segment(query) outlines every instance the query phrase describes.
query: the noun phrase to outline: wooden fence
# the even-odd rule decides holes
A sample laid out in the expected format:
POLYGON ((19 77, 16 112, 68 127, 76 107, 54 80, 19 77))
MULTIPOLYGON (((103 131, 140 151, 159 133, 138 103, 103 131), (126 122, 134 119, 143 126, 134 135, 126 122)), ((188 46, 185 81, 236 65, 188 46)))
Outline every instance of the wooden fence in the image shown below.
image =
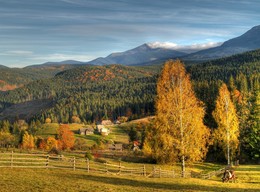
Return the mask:
POLYGON ((174 178, 187 177, 191 177, 191 172, 189 171, 184 172, 173 170, 175 169, 171 170, 166 170, 162 169, 159 167, 156 168, 154 165, 153 170, 148 176, 150 177, 157 178, 174 178))
POLYGON ((41 168, 54 169, 52 168, 61 169, 81 170, 85 170, 88 172, 105 173, 109 174, 126 175, 133 175, 146 176, 146 170, 145 165, 133 167, 123 166, 121 162, 117 164, 111 164, 106 162, 104 163, 87 160, 89 159, 71 157, 67 157, 60 155, 36 154, 30 154, 16 153, 10 152, 12 153, 0 153, 0 167, 15 168, 41 168))
POLYGON ((201 178, 205 179, 209 179, 213 177, 213 176, 217 176, 223 173, 225 169, 226 168, 221 168, 221 169, 210 172, 205 174, 201 174, 201 178))
POLYGON ((196 172, 187 171, 184 173, 174 170, 164 170, 159 167, 154 166, 152 170, 147 170, 145 165, 141 165, 132 167, 128 165, 124 165, 120 162, 117 164, 113 164, 105 162, 101 162, 89 161, 88 159, 71 157, 66 157, 62 155, 36 154, 32 154, 16 153, 10 152, 12 153, 0 153, 0 167, 15 168, 34 168, 57 169, 83 170, 87 171, 88 173, 93 172, 97 173, 106 174, 136 176, 140 176, 158 178, 174 178, 187 177, 208 179, 223 172, 225 168, 205 174, 195 173, 196 172))

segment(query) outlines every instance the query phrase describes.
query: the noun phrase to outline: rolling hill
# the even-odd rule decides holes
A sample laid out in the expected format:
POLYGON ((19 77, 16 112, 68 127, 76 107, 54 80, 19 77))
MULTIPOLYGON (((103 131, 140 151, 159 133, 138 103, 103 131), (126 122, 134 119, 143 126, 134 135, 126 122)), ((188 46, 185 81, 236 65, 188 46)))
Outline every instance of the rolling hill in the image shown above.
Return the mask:
MULTIPOLYGON (((0 113, 0 120, 8 117, 8 110, 14 104, 18 112, 20 106, 23 108, 23 111, 33 111, 30 108, 31 101, 40 101, 35 103, 43 106, 41 112, 44 113, 66 113, 70 110, 72 111, 68 113, 87 117, 85 118, 93 118, 100 115, 102 116, 115 110, 117 114, 124 114, 127 108, 134 108, 134 105, 138 106, 134 113, 141 113, 142 109, 151 111, 154 92, 155 90, 150 87, 154 87, 155 80, 154 76, 156 73, 153 68, 145 70, 143 67, 131 67, 119 65, 111 65, 107 66, 85 66, 63 71, 54 76, 53 78, 34 81, 24 86, 12 91, 4 92, 0 92, 0 113), (43 99, 51 103, 53 106, 41 104, 43 99), (15 105, 19 103, 23 103, 25 105, 15 105), (29 106, 26 110, 25 106, 29 106)), ((66 115, 66 120, 61 120, 59 117, 58 121, 69 121, 70 117, 66 115)), ((17 112, 16 117, 24 117, 17 112)), ((32 117, 38 113, 30 113, 32 117)))
POLYGON ((154 70, 144 69, 140 67, 132 67, 113 64, 115 65, 95 66, 84 66, 76 68, 70 70, 66 70, 61 72, 56 75, 56 78, 68 79, 72 82, 82 82, 80 83, 91 82, 112 81, 122 80, 126 80, 145 77, 150 77, 154 75, 154 70))
POLYGON ((1 67, 0 74, 0 91, 4 91, 16 89, 16 88, 21 87, 33 81, 38 80, 51 78, 53 77, 59 72, 76 67, 78 67, 78 65, 72 65, 68 64, 56 65, 52 64, 50 65, 44 65, 30 66, 23 68, 15 68, 1 67))

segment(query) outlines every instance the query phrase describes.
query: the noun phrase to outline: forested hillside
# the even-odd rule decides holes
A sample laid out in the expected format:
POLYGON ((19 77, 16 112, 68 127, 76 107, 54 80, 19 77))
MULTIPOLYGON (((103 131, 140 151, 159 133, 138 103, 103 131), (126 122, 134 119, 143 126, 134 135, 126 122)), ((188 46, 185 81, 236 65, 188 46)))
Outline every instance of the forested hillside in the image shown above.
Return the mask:
MULTIPOLYGON (((60 72, 53 78, 34 81, 25 86, 12 91, 2 92, 0 94, 1 103, 0 110, 5 112, 5 108, 13 104, 37 100, 47 99, 53 105, 37 113, 37 118, 43 121, 48 117, 57 122, 71 122, 73 116, 78 116, 83 121, 92 121, 107 118, 115 119, 119 116, 127 116, 131 118, 135 118, 149 114, 154 113, 154 108, 155 90, 158 72, 162 66, 156 65, 157 66, 130 67, 118 65, 109 65, 107 66, 84 66, 60 72)), ((191 74, 191 78, 197 95, 207 106, 207 115, 205 121, 207 125, 214 127, 214 122, 211 117, 211 113, 214 108, 214 103, 221 80, 229 84, 229 88, 237 91, 235 96, 239 99, 252 99, 256 95, 255 91, 259 90, 260 54, 260 50, 257 50, 226 58, 215 60, 200 64, 187 64, 187 71, 191 74)), ((2 114, 0 118, 4 118, 2 114)), ((19 113, 16 117, 19 118, 19 113)))
POLYGON ((28 102, 32 100, 38 100, 45 99, 52 100, 54 104, 52 108, 47 110, 45 109, 43 113, 38 116, 43 122, 45 118, 50 117, 55 121, 62 122, 71 122, 72 116, 79 116, 82 121, 90 121, 97 120, 105 116, 115 119, 117 116, 126 115, 126 111, 130 117, 132 114, 139 115, 153 112, 153 103, 155 92, 154 88, 156 79, 155 76, 154 68, 148 68, 145 70, 141 67, 129 67, 118 65, 111 65, 109 66, 88 66, 76 68, 59 73, 52 79, 38 80, 31 83, 25 86, 12 91, 0 93, 1 95, 1 110, 15 103, 28 102))
MULTIPOLYGON (((187 67, 188 71, 191 75, 197 95, 206 105, 206 115, 203 122, 213 130, 218 126, 212 115, 213 110, 215 110, 215 104, 217 97, 219 88, 223 81, 226 83, 231 94, 231 99, 235 106, 238 119, 240 136, 239 134, 239 148, 237 154, 242 162, 259 159, 260 152, 259 147, 259 129, 260 123, 259 118, 260 110, 259 106, 260 98, 260 50, 257 50, 237 55, 230 57, 207 62, 202 64, 193 65, 187 67)), ((219 160, 223 158, 223 154, 215 144, 209 151, 216 151, 209 154, 210 159, 219 160)))
MULTIPOLYGON (((253 51, 244 53, 225 58, 214 60, 200 64, 194 64, 187 66, 187 70, 191 75, 197 95, 207 106, 207 115, 210 116, 215 106, 216 95, 218 94, 218 89, 222 81, 228 84, 231 91, 233 91, 233 96, 237 99, 248 99, 255 96, 260 87, 259 83, 260 81, 260 50, 253 51)), ((214 120, 213 122, 210 117, 208 120, 209 125, 214 127, 214 120)))
POLYGON ((4 91, 16 89, 16 88, 21 87, 35 80, 45 79, 53 77, 59 72, 76 67, 78 66, 76 65, 41 65, 37 66, 31 66, 23 68, 10 68, 2 66, 0 71, 0 91, 4 91))

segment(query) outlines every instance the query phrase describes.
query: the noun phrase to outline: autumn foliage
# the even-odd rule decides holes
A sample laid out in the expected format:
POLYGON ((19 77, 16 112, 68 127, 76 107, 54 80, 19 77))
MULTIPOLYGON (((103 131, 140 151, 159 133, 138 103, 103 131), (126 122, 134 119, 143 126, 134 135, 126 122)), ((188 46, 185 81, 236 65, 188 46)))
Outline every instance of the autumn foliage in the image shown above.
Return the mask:
POLYGON ((62 150, 72 149, 74 145, 75 141, 74 134, 70 129, 68 125, 64 124, 63 124, 59 126, 58 131, 58 148, 62 150))
POLYGON ((39 148, 44 150, 49 151, 53 149, 57 149, 58 145, 58 141, 54 138, 53 137, 49 137, 45 140, 42 140, 40 143, 39 148))
POLYGON ((182 162, 183 172, 185 167, 185 161, 189 161, 192 162, 200 160, 206 155, 207 149, 207 143, 209 136, 209 130, 203 123, 203 119, 205 113, 202 102, 197 99, 191 85, 189 75, 187 75, 183 64, 179 60, 175 61, 171 60, 166 62, 163 68, 157 84, 156 114, 156 118, 154 123, 148 131, 144 147, 144 151, 149 154, 159 162, 162 163, 182 162))
POLYGON ((239 124, 237 116, 235 107, 231 99, 230 93, 226 85, 227 84, 222 84, 222 85, 219 90, 219 94, 217 98, 215 110, 213 111, 213 115, 218 125, 218 127, 214 132, 214 138, 218 145, 223 149, 229 164, 230 164, 230 161, 234 155, 238 147, 239 141, 238 139, 239 135, 239 124))
POLYGON ((23 134, 22 143, 22 148, 27 149, 29 149, 30 150, 35 148, 34 138, 33 135, 28 134, 28 132, 25 132, 24 136, 23 134))

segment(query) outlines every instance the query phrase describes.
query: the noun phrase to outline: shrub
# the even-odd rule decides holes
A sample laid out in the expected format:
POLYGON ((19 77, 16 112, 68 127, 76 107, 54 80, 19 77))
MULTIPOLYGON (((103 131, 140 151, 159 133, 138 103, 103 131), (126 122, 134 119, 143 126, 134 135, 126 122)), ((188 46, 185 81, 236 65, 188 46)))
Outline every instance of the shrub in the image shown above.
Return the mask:
POLYGON ((55 147, 54 147, 47 153, 51 154, 60 155, 62 153, 55 147))
POLYGON ((90 152, 86 152, 85 154, 85 158, 90 159, 88 160, 93 160, 93 156, 90 152))

